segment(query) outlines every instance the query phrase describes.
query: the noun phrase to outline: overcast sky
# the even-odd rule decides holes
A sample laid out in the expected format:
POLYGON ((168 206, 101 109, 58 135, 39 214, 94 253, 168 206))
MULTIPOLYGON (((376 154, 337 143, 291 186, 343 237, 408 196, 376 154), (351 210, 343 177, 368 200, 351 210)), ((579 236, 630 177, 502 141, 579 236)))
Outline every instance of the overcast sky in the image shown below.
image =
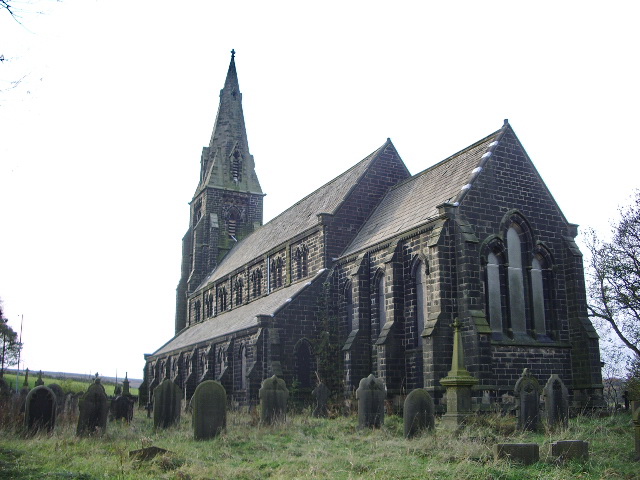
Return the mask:
POLYGON ((141 377, 145 353, 151 353, 171 338, 174 330, 175 290, 180 274, 181 239, 189 223, 188 205, 197 184, 201 149, 208 144, 232 48, 235 52, 250 148, 265 196, 265 222, 348 168, 391 138, 410 171, 415 174, 500 128, 507 117, 569 221, 605 232, 638 184, 640 169, 636 146, 640 124, 638 2, 543 1, 401 2, 355 1, 291 2, 116 0, 15 1, 21 25, 0 9, 0 131, 0 297, 11 325, 17 330, 24 315, 22 368, 141 377))

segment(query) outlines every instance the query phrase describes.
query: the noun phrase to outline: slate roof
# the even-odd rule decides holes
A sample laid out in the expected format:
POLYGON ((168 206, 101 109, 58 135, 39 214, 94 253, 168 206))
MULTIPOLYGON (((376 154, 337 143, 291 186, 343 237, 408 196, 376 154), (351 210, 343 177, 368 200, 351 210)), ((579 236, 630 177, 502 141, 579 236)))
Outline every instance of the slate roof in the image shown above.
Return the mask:
POLYGON ((272 249, 319 223, 318 214, 323 213, 334 214, 339 207, 377 156, 389 145, 389 140, 385 144, 348 170, 298 202, 236 244, 233 249, 229 251, 218 266, 201 284, 198 289, 225 276, 272 249))
POLYGON ((287 287, 280 289, 247 304, 220 314, 183 330, 172 339, 152 354, 153 356, 165 354, 183 348, 193 346, 198 343, 210 340, 224 335, 258 326, 257 315, 274 315, 283 308, 295 297, 307 288, 327 270, 321 270, 309 281, 295 283, 287 287))
POLYGON ((383 199, 342 255, 347 256, 391 238, 400 233, 417 227, 438 215, 437 206, 446 202, 454 203, 461 200, 476 174, 474 170, 482 164, 487 157, 486 153, 491 150, 508 125, 506 122, 504 127, 463 150, 393 187, 383 199))

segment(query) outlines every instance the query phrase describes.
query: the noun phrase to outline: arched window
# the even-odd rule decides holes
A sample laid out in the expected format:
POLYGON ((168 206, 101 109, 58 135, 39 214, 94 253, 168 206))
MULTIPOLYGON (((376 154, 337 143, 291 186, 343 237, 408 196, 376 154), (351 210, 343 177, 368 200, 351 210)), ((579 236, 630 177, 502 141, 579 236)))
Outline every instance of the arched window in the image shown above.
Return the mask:
POLYGON ((525 294, 522 255, 522 242, 518 231, 515 226, 510 226, 507 232, 508 275, 509 297, 509 306, 511 326, 514 335, 523 335, 527 333, 525 294))
POLYGON ((199 323, 201 319, 201 304, 200 300, 196 300, 194 306, 195 319, 195 323, 199 323))
POLYGON ((308 388, 312 387, 313 357, 310 344, 306 339, 302 339, 296 346, 295 352, 296 364, 296 379, 300 388, 308 388))
POLYGON ((262 269, 257 269, 252 272, 251 278, 253 299, 255 299, 261 295, 262 269))
POLYGON ((345 310, 348 328, 352 330, 358 330, 359 326, 356 318, 354 315, 353 294, 352 287, 352 282, 350 281, 346 283, 344 290, 345 310))
POLYGON ((222 374, 226 368, 226 351, 224 348, 220 347, 218 351, 217 360, 220 370, 219 369, 220 375, 222 375, 222 374))
POLYGON ((553 312, 553 297, 555 290, 553 283, 552 257, 549 251, 543 245, 538 245, 536 252, 532 260, 530 274, 531 293, 533 317, 533 325, 537 337, 546 336, 551 336, 555 333, 556 327, 553 312))
POLYGON ((308 250, 307 246, 303 244, 297 248, 295 253, 296 267, 296 278, 300 279, 308 275, 308 250))
POLYGON ((278 256, 271 261, 271 288, 272 290, 283 286, 283 262, 282 257, 278 256))
POLYGON ((207 318, 209 318, 213 316, 214 312, 214 297, 211 289, 209 292, 205 294, 205 302, 206 314, 207 318))
POLYGON ((234 281, 235 299, 235 305, 238 306, 242 305, 243 301, 243 282, 242 278, 237 278, 235 282, 234 281))
POLYGON ((385 292, 386 288, 385 276, 382 272, 378 277, 375 291, 377 303, 377 317, 379 329, 379 333, 381 333, 386 322, 386 304, 385 300, 386 294, 385 292))
POLYGON ((227 294, 226 289, 224 286, 220 286, 219 288, 218 286, 218 312, 222 312, 226 311, 227 307, 227 294))
POLYGON ((240 213, 236 207, 233 207, 229 209, 227 220, 227 232, 229 236, 235 238, 237 234, 238 225, 240 222, 240 213))
POLYGON ((425 322, 427 315, 427 283, 426 266, 422 261, 418 261, 415 267, 416 308, 416 335, 417 333, 416 343, 418 347, 422 346, 422 333, 425 327, 425 322))
POLYGON ((247 349, 246 345, 242 345, 240 352, 240 389, 244 391, 247 387, 247 349))
POLYGON ((488 314, 491 328, 493 332, 501 333, 504 329, 502 310, 502 298, 500 272, 500 263, 495 253, 491 252, 487 257, 486 274, 486 298, 488 309, 488 314))
POLYGON ((231 177, 234 182, 238 183, 242 178, 242 158, 237 148, 233 153, 231 157, 231 177))

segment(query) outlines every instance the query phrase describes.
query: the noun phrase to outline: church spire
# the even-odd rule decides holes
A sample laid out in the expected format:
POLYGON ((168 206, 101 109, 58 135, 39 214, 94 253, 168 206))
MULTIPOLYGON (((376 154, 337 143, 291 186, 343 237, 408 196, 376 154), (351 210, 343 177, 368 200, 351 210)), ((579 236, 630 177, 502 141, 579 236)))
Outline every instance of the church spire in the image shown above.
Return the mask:
POLYGON ((235 62, 235 50, 231 50, 231 59, 223 88, 220 92, 220 102, 213 130, 208 148, 204 148, 201 169, 201 180, 198 190, 208 187, 220 188, 253 193, 263 193, 256 174, 254 161, 249 149, 242 107, 242 95, 240 91, 235 62))

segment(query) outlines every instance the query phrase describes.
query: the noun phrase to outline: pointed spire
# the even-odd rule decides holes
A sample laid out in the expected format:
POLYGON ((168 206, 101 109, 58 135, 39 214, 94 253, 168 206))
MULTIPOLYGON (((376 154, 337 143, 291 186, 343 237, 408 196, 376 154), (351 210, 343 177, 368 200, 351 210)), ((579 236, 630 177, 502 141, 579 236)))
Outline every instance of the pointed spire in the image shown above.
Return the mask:
POLYGON ((239 191, 246 191, 252 193, 262 193, 255 171, 254 161, 249 149, 242 106, 242 95, 240 91, 235 62, 235 50, 232 50, 230 63, 223 88, 220 92, 220 101, 214 127, 211 137, 209 147, 204 149, 202 161, 201 181, 198 191, 206 187, 226 188, 239 191))

